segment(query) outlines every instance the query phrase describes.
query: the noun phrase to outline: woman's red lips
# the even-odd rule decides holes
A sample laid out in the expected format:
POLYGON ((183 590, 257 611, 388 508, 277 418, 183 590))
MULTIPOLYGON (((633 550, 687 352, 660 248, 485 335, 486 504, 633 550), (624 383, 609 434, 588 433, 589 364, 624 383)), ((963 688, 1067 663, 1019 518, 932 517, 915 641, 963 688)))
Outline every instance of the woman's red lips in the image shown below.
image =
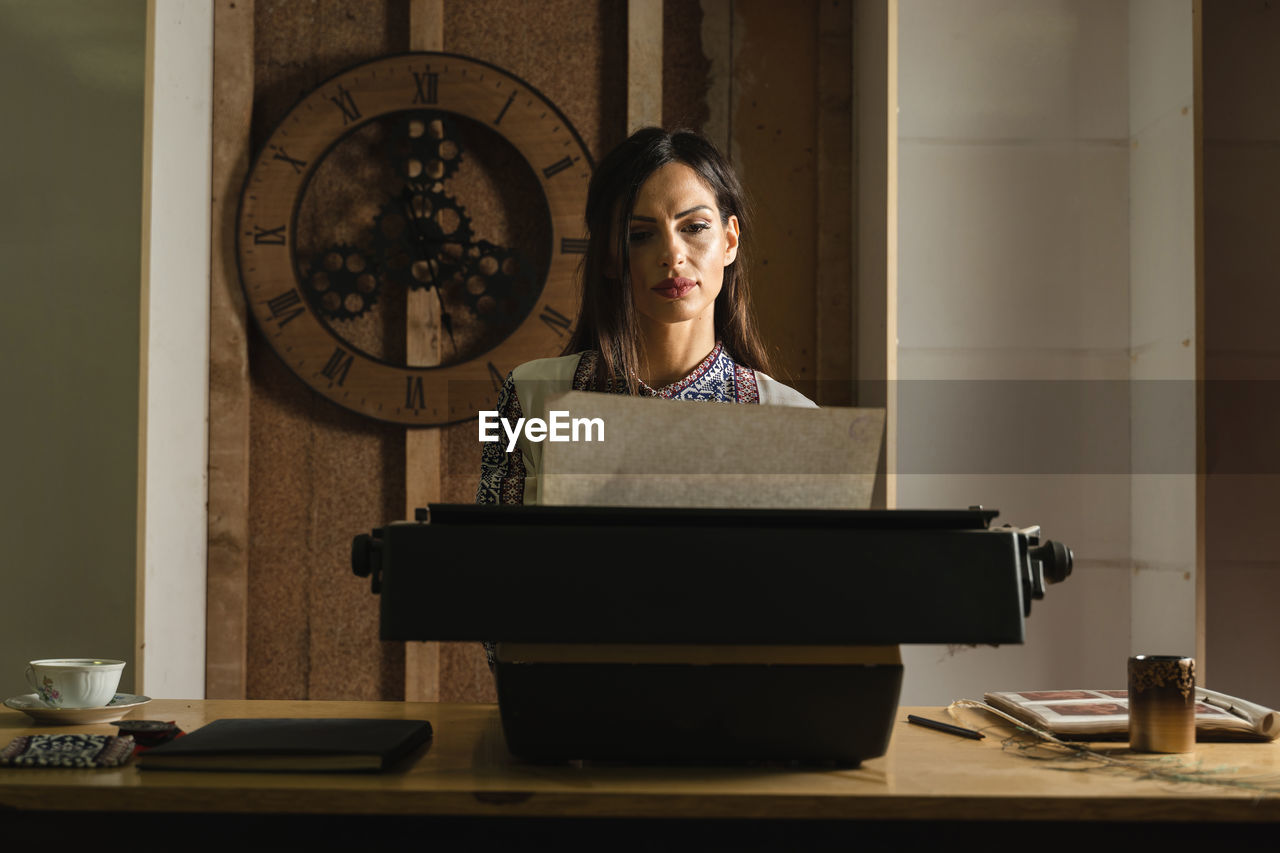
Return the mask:
POLYGON ((664 297, 673 299, 682 297, 698 285, 695 281, 687 278, 677 277, 678 278, 667 279, 661 284, 652 288, 653 291, 664 297))

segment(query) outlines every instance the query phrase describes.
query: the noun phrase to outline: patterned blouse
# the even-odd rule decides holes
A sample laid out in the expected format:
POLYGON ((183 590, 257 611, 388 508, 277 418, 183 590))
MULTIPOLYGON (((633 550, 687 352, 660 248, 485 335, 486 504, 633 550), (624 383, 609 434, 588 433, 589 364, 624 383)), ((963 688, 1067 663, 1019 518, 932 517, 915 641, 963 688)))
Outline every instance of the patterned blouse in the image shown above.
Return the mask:
MULTIPOLYGON (((752 369, 737 365, 719 342, 704 360, 686 377, 657 390, 640 382, 640 395, 671 399, 756 404, 761 403, 758 373, 752 369)), ((480 504, 520 504, 524 502, 525 464, 519 447, 508 453, 503 442, 486 442, 482 449, 481 474, 476 500, 480 504)), ((498 398, 498 416, 513 424, 523 416, 513 371, 506 379, 498 398)), ((581 353, 568 390, 591 391, 592 378, 598 357, 595 351, 581 353)), ((627 393, 625 383, 613 383, 620 393, 627 393)))

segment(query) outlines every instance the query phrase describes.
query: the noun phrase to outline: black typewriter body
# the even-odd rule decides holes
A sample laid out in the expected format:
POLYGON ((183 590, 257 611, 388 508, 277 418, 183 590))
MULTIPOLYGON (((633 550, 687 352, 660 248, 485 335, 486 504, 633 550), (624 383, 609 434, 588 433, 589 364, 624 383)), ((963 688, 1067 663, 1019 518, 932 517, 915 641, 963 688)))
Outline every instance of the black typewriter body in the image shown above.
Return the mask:
POLYGON ((654 762, 792 761, 851 765, 885 753, 903 673, 898 647, 901 643, 988 644, 1022 643, 1031 602, 1071 572, 1071 552, 1059 543, 1041 541, 1038 528, 991 527, 995 510, 755 510, 433 505, 414 521, 392 523, 353 542, 353 566, 381 595, 381 637, 388 640, 498 641, 494 671, 505 735, 512 754, 525 759, 654 762))

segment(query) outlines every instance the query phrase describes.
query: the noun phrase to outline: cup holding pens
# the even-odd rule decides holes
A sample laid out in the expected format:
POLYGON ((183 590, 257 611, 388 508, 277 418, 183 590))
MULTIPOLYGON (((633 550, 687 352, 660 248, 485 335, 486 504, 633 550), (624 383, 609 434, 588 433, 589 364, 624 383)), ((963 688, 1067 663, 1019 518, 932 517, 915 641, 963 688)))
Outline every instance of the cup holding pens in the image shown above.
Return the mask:
POLYGON ((1195 750, 1195 667, 1193 658, 1181 656, 1137 655, 1128 659, 1128 688, 1130 747, 1134 751, 1158 753, 1189 753, 1195 750))

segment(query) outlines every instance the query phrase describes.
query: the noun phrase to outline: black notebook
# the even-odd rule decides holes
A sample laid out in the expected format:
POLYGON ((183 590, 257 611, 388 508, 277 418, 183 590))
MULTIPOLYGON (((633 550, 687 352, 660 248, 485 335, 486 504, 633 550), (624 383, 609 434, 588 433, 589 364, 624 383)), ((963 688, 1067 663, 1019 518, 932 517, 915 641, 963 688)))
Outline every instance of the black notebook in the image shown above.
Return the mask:
POLYGON ((173 741, 146 751, 139 756, 138 766, 145 769, 310 772, 375 771, 386 769, 432 737, 432 727, 426 720, 289 718, 285 719, 219 719, 173 741))

